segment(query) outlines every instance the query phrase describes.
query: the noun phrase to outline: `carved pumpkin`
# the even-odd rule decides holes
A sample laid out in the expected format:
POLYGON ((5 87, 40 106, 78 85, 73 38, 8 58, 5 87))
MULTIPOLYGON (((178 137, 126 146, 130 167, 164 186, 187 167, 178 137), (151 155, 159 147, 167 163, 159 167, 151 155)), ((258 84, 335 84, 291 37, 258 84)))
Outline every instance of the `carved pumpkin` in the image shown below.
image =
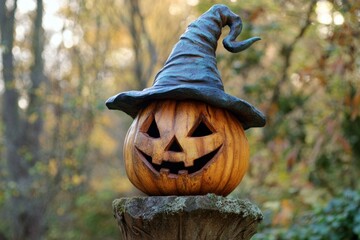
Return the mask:
POLYGON ((166 100, 167 101, 155 101, 139 112, 127 133, 124 146, 124 155, 127 174, 131 182, 139 189, 148 195, 191 195, 211 193, 226 196, 240 183, 248 167, 249 155, 249 146, 241 123, 230 113, 224 109, 213 107, 202 102, 166 100))

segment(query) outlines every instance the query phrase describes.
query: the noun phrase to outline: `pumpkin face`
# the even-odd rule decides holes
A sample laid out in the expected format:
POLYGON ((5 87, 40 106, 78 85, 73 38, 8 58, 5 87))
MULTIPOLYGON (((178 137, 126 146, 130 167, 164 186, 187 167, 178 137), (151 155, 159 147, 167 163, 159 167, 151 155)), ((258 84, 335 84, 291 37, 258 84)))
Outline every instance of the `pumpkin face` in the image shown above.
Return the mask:
POLYGON ((141 111, 135 119, 129 130, 125 139, 124 150, 124 155, 126 170, 130 181, 143 192, 150 195, 192 195, 212 193, 225 196, 231 192, 240 182, 248 167, 249 155, 249 147, 242 126, 234 116, 225 110, 213 107, 201 102, 187 101, 175 101, 168 100, 154 102, 141 111))

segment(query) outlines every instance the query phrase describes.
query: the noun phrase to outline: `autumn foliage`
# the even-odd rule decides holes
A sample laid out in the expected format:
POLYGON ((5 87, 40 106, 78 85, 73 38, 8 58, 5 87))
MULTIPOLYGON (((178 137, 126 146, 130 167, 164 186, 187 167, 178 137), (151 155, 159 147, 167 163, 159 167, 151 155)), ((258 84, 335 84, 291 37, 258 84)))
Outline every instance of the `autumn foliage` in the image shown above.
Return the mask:
MULTIPOLYGON (((217 51, 217 64, 227 92, 251 103, 267 115, 267 124, 264 128, 245 131, 250 147, 249 169, 241 183, 230 195, 248 199, 260 206, 265 216, 260 232, 268 239, 302 233, 290 229, 303 226, 301 219, 308 214, 314 216, 312 222, 328 228, 329 222, 343 226, 358 223, 359 214, 349 213, 340 220, 336 203, 341 209, 356 204, 348 200, 349 194, 358 198, 360 161, 360 2, 355 0, 318 0, 280 1, 268 0, 246 1, 171 0, 153 1, 125 0, 85 1, 0 0, 1 55, 0 98, 0 217, 7 221, 0 221, 0 239, 115 239, 119 234, 111 212, 111 202, 115 197, 141 195, 126 177, 122 149, 124 139, 132 119, 119 111, 107 111, 104 103, 107 98, 119 92, 151 86, 154 76, 163 65, 172 48, 188 24, 216 2, 228 5, 231 10, 242 17, 244 28, 240 40, 259 35, 262 39, 249 49, 239 54, 230 54, 219 44, 217 51)), ((345 228, 353 234, 359 234, 358 227, 345 228)), ((358 240, 360 235, 347 235, 358 240)), ((312 234, 314 229, 303 228, 312 234)))

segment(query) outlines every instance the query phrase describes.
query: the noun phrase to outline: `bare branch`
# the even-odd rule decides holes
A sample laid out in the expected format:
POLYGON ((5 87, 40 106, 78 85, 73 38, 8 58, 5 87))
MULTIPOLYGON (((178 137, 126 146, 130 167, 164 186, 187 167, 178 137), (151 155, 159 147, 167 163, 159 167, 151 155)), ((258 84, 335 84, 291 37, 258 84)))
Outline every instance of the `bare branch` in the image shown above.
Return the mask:
POLYGON ((290 66, 291 62, 291 58, 294 51, 295 46, 304 35, 311 24, 311 16, 314 10, 314 7, 317 1, 318 0, 312 0, 308 8, 304 24, 303 24, 298 33, 290 44, 286 45, 283 46, 281 52, 284 58, 284 64, 282 70, 282 74, 280 79, 276 84, 274 88, 270 102, 266 111, 266 115, 269 116, 271 108, 275 104, 279 101, 280 91, 281 86, 288 78, 288 70, 290 66))
POLYGON ((157 60, 157 54, 155 46, 148 32, 144 22, 145 22, 144 18, 141 13, 140 9, 139 0, 132 0, 127 2, 130 7, 129 11, 130 15, 130 21, 125 21, 126 25, 129 30, 132 41, 132 45, 135 56, 134 74, 135 74, 139 89, 145 88, 150 77, 155 67, 157 60), (148 59, 145 58, 145 51, 148 55, 148 59), (146 49, 142 46, 145 45, 146 49), (145 43, 142 42, 145 41, 145 43))

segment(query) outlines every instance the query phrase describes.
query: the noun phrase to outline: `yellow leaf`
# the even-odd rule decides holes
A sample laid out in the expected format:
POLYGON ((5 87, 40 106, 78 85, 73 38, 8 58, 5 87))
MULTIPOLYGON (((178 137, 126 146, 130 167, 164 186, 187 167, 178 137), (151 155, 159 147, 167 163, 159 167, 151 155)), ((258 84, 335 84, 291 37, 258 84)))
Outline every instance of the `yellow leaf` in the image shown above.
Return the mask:
POLYGON ((58 172, 58 165, 55 159, 51 159, 49 162, 48 167, 49 174, 52 176, 55 176, 58 172))
POLYGON ((73 175, 71 181, 73 185, 77 186, 81 184, 85 179, 84 180, 84 176, 80 175, 75 174, 77 175, 73 175))

